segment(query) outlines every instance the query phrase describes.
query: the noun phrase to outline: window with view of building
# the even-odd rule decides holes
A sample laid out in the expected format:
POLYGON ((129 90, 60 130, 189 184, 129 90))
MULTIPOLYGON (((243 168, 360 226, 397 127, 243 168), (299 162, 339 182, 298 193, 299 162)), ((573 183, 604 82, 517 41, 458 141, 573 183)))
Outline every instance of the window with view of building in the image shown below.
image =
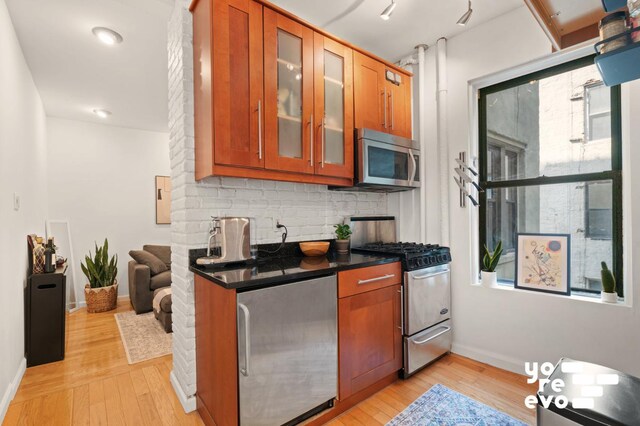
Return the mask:
POLYGON ((591 183, 586 186, 586 194, 585 199, 586 205, 585 209, 586 213, 586 237, 593 239, 612 239, 612 189, 610 183, 591 183))
POLYGON ((585 140, 590 141, 611 138, 611 115, 610 90, 600 82, 592 85, 585 86, 585 111, 586 115, 585 120, 585 140))
MULTIPOLYGON (((518 233, 571 234, 571 286, 574 291, 599 292, 600 263, 604 261, 611 265, 620 283, 622 275, 621 160, 620 88, 603 86, 591 56, 566 64, 482 89, 480 93, 480 180, 485 192, 480 194, 480 246, 492 249, 501 240, 506 251, 497 269, 499 281, 504 284, 512 284, 514 279, 518 233)), ((618 288, 622 296, 622 284, 618 288)))

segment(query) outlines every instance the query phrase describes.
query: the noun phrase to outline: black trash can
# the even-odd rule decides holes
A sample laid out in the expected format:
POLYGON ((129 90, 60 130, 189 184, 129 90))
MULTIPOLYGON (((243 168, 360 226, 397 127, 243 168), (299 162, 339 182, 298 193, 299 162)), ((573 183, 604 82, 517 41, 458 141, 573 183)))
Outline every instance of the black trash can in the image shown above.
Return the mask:
POLYGON ((65 352, 66 279, 65 274, 66 268, 59 268, 56 273, 36 274, 29 276, 25 290, 25 354, 27 362, 27 367, 63 360, 65 352))
POLYGON ((578 361, 566 358, 562 358, 548 378, 550 380, 537 395, 537 426, 606 425, 624 425, 635 426, 640 425, 640 379, 622 372, 595 364, 578 361), (557 392, 552 389, 552 384, 557 378, 562 382, 556 382, 556 389, 560 388, 559 383, 565 384, 557 392), (566 401, 566 407, 560 407, 556 404, 564 406, 566 401))

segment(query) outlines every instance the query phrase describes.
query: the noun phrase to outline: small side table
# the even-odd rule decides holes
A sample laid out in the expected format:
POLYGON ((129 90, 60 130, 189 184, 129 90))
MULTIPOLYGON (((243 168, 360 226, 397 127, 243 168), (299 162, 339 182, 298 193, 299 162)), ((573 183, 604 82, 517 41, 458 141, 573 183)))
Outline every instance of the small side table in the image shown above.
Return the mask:
POLYGON ((65 352, 66 335, 65 328, 66 306, 66 274, 67 265, 64 264, 53 273, 35 274, 29 276, 24 291, 25 315, 25 354, 27 362, 27 367, 63 360, 65 352))

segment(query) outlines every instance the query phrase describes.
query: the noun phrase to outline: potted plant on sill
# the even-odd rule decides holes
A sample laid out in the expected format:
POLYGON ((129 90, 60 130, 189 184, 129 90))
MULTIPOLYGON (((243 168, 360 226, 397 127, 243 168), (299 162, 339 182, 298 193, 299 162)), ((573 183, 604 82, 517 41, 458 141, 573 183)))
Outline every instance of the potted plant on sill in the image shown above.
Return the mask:
POLYGON ((500 260, 503 250, 502 245, 502 241, 499 241, 492 253, 485 244, 485 253, 483 257, 483 266, 481 274, 482 285, 486 287, 493 287, 497 285, 497 274, 495 270, 500 260))
POLYGON ((351 229, 350 229, 349 225, 345 224, 337 224, 339 225, 334 225, 336 237, 337 237, 336 242, 336 249, 337 253, 341 254, 345 254, 349 252, 350 241, 350 237, 352 233, 351 229))
POLYGON ((108 250, 108 242, 106 238, 103 246, 99 247, 95 244, 95 256, 91 259, 91 251, 85 258, 85 263, 81 263, 81 268, 89 282, 85 286, 85 296, 87 311, 91 313, 105 312, 115 309, 117 305, 117 254, 109 259, 108 250))
POLYGON ((601 301, 608 303, 617 303, 618 297, 616 290, 616 282, 615 278, 612 273, 608 268, 606 262, 601 262, 601 277, 603 289, 601 293, 601 301))

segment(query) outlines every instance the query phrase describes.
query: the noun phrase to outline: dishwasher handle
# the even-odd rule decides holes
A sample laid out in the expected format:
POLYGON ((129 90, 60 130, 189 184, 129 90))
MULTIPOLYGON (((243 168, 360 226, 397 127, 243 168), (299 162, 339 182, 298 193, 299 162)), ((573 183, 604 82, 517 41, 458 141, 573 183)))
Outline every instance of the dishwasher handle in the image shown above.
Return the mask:
POLYGON ((242 311, 244 318, 245 334, 244 332, 245 342, 245 347, 244 368, 240 368, 240 373, 246 377, 249 377, 250 353, 251 349, 250 344, 250 314, 247 306, 241 303, 238 303, 238 307, 240 311, 242 311))

